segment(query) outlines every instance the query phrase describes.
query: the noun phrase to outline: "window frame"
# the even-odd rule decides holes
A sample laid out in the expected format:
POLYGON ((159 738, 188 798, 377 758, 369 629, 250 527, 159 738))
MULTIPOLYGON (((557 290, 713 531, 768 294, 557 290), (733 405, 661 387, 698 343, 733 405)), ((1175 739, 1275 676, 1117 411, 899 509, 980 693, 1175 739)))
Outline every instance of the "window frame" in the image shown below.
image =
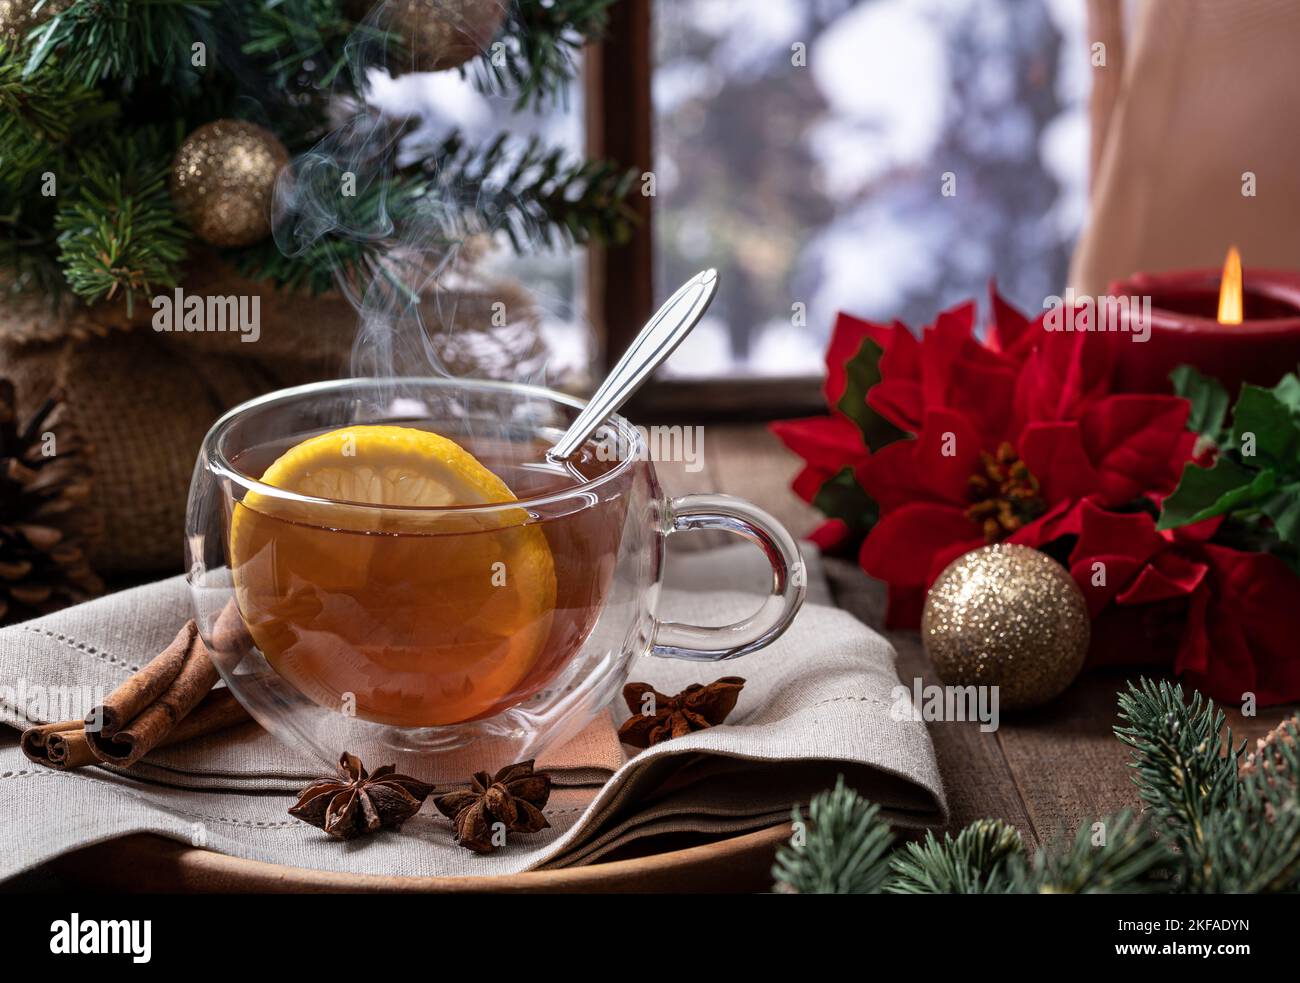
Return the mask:
MULTIPOLYGON (((654 163, 653 60, 653 0, 620 0, 611 6, 605 37, 587 47, 584 68, 584 98, 587 154, 593 158, 609 158, 640 173, 651 172, 654 163)), ((588 250, 587 307, 598 345, 597 367, 604 375, 657 307, 654 294, 654 198, 639 193, 639 183, 628 200, 637 218, 629 242, 616 247, 593 246, 588 250)), ((827 412, 818 376, 771 377, 758 376, 743 378, 718 377, 701 379, 651 378, 628 405, 628 412, 640 417, 669 420, 675 417, 757 420, 827 412)))

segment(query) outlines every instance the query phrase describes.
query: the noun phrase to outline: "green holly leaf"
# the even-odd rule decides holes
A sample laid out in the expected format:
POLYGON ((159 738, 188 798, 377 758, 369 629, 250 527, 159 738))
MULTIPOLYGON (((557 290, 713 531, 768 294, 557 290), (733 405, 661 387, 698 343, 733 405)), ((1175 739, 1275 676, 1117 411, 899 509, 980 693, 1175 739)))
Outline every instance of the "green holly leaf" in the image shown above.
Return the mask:
POLYGON ((1164 502, 1157 528, 1163 530, 1191 524, 1256 503, 1273 491, 1276 481, 1272 469, 1257 471, 1244 467, 1222 454, 1212 468, 1202 468, 1190 463, 1186 465, 1178 487, 1164 502))
POLYGON ((906 436, 904 432, 883 418, 867 404, 866 397, 869 390, 881 380, 879 361, 884 349, 872 339, 866 337, 857 353, 845 363, 846 375, 846 385, 844 393, 836 405, 837 409, 850 419, 860 428, 865 443, 873 452, 906 436))
POLYGON ((863 535, 873 526, 878 517, 878 507, 857 481, 852 467, 847 466, 823 483, 811 503, 826 516, 843 520, 855 534, 863 535))
POLYGON ((1260 469, 1272 466, 1289 473, 1300 470, 1300 425, 1288 406, 1274 391, 1246 383, 1242 389, 1233 412, 1231 447, 1247 465, 1260 469))
POLYGON ((1277 488, 1262 501, 1261 509, 1272 521, 1277 534, 1280 539, 1300 548, 1300 482, 1291 482, 1277 488))
POLYGON ((1288 374, 1273 388, 1272 392, 1290 411, 1293 417, 1300 418, 1300 376, 1293 372, 1288 374))
POLYGON ((1169 375, 1176 394, 1188 400, 1192 407, 1187 425, 1189 430, 1212 440, 1216 439, 1223 429, 1230 402, 1229 393, 1217 380, 1203 375, 1190 365, 1180 365, 1169 375))

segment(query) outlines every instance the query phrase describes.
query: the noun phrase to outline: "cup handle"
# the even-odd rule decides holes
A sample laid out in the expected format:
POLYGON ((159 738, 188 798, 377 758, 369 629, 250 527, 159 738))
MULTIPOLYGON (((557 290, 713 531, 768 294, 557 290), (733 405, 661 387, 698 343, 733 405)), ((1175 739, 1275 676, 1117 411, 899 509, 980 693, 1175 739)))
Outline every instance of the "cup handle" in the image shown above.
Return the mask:
POLYGON ((720 529, 742 536, 757 545, 764 553, 772 569, 772 589, 755 614, 729 625, 709 627, 684 624, 670 621, 656 621, 650 652, 654 655, 696 661, 719 661, 739 657, 768 645, 784 632, 800 608, 806 592, 806 568, 796 542, 777 520, 761 509, 741 499, 721 494, 695 494, 672 499, 667 502, 664 517, 664 529, 667 534, 700 529, 720 529))

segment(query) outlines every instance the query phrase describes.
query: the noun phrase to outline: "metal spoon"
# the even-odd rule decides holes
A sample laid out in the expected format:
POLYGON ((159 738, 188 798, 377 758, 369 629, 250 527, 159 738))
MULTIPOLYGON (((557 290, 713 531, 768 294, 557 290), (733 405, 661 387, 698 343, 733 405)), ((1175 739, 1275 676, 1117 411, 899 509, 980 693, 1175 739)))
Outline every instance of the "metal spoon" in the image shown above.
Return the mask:
POLYGON ((710 268, 694 276, 675 292, 650 319, 580 414, 547 454, 548 459, 560 462, 574 455, 591 434, 632 395, 649 376, 680 344, 706 312, 716 292, 718 281, 717 270, 710 268))

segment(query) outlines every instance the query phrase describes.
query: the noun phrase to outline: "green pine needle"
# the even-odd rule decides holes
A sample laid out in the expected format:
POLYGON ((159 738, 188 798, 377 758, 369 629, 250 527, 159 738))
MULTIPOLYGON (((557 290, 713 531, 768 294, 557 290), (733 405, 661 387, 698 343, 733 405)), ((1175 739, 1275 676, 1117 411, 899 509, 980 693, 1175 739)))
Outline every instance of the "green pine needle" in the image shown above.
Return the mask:
POLYGON ((1300 891, 1300 794, 1296 791, 1300 780, 1300 731, 1294 718, 1280 729, 1278 738, 1255 752, 1241 779, 1236 808, 1220 810, 1208 816, 1202 850, 1204 869, 1195 886, 1202 891, 1217 893, 1289 893, 1300 891))
POLYGON ((458 131, 445 138, 420 166, 432 179, 432 191, 443 203, 455 206, 458 225, 447 231, 452 235, 502 232, 520 254, 540 245, 557 247, 594 241, 621 243, 629 238, 636 219, 627 199, 636 175, 604 160, 571 162, 563 148, 548 148, 535 136, 520 146, 503 133, 482 146, 469 146, 458 131))
POLYGON ((55 222, 60 260, 66 281, 75 294, 88 303, 122 298, 131 314, 137 296, 176 286, 189 235, 176 213, 166 184, 171 161, 159 151, 163 145, 156 131, 144 131, 81 154, 76 158, 82 180, 60 199, 55 222))
POLYGON ((955 838, 946 833, 941 841, 928 831, 922 843, 908 843, 894 855, 892 862, 894 878, 888 886, 889 893, 910 894, 966 894, 1005 893, 1008 887, 1007 868, 1012 858, 1023 854, 1023 844, 1017 830, 1000 820, 979 820, 962 830, 955 838))
POLYGON ((1159 880, 1159 874, 1170 862, 1168 847, 1155 836, 1146 821, 1126 810, 1091 827, 1084 826, 1064 849, 1040 850, 1030 862, 1020 856, 1012 859, 1010 866, 1011 889, 1018 893, 1084 894, 1093 893, 1134 893, 1167 889, 1168 882, 1159 880))
MULTIPOLYGON (((0 47, 0 274, 6 288, 76 296, 87 302, 124 298, 129 307, 140 294, 177 282, 187 257, 186 237, 167 198, 163 170, 186 133, 215 118, 258 116, 296 155, 322 144, 330 130, 330 105, 364 106, 366 59, 398 41, 373 25, 354 23, 342 0, 72 0, 14 46, 0 47), (110 153, 83 152, 140 138, 147 131, 167 134, 139 171, 125 167, 110 153)), ((368 222, 365 212, 375 201, 344 202, 342 220, 287 241, 288 256, 269 241, 225 253, 241 271, 277 286, 323 291, 340 283, 356 291, 376 281, 410 292, 396 272, 393 250, 432 247, 450 253, 467 237, 499 236, 520 251, 593 242, 620 243, 629 238, 636 216, 626 201, 635 176, 610 162, 577 160, 538 141, 498 138, 476 145, 453 131, 412 163, 386 169, 369 183, 382 193, 382 222, 368 222), (378 234, 354 234, 357 229, 379 228, 378 234)), ((517 88, 521 108, 559 94, 573 77, 582 43, 602 27, 609 0, 513 0, 504 33, 510 53, 494 81, 517 88)))
POLYGON ((1238 770, 1245 742, 1234 748, 1231 728, 1221 738, 1227 717, 1214 703, 1195 692, 1187 703, 1181 686, 1144 679, 1119 696, 1119 716, 1127 725, 1114 728, 1119 740, 1133 749, 1131 765, 1141 798, 1181 854, 1188 883, 1193 889, 1211 875, 1207 852, 1207 821, 1211 815, 1234 806, 1238 796, 1238 770))
POLYGON ((797 806, 793 811, 793 822, 800 833, 778 851, 773 873, 779 891, 803 894, 872 894, 881 892, 889 878, 890 870, 887 858, 893 839, 889 826, 879 815, 879 805, 868 803, 838 777, 835 789, 815 796, 809 805, 809 823, 805 822, 797 806))
POLYGON ((261 74, 270 88, 286 89, 303 81, 324 91, 337 84, 354 81, 345 77, 353 52, 369 45, 374 51, 395 43, 395 39, 371 25, 356 23, 346 15, 340 0, 280 0, 270 3, 254 0, 239 3, 238 16, 246 28, 248 40, 242 45, 243 53, 261 63, 261 74))
POLYGON ((528 108, 541 109, 555 101, 566 105, 568 87, 579 71, 581 51, 587 42, 600 37, 606 28, 609 8, 618 0, 503 0, 508 6, 507 16, 497 44, 491 45, 475 63, 475 81, 482 90, 495 94, 514 94, 516 110, 528 108))
POLYGON ((202 41, 214 57, 216 53, 209 13, 218 0, 75 0, 67 8, 55 14, 31 34, 26 71, 33 75, 58 51, 65 72, 89 87, 105 80, 128 83, 154 73, 174 86, 192 89, 200 78, 192 62, 192 45, 202 41))
MULTIPOLYGON (((778 891, 805 893, 1115 893, 1158 892, 1199 893, 1267 893, 1300 891, 1300 719, 1293 718, 1246 760, 1243 745, 1235 746, 1223 712, 1197 693, 1186 699, 1180 686, 1141 679, 1118 698, 1123 725, 1114 729, 1119 739, 1132 748, 1136 782, 1147 812, 1139 816, 1128 809, 1099 823, 1083 826, 1072 840, 1025 856, 1016 830, 997 820, 982 820, 940 840, 933 833, 890 853, 890 833, 878 810, 839 781, 835 789, 812 799, 812 826, 803 832, 804 842, 781 847, 773 873, 778 891)), ((795 824, 803 823, 796 807, 795 824)))

